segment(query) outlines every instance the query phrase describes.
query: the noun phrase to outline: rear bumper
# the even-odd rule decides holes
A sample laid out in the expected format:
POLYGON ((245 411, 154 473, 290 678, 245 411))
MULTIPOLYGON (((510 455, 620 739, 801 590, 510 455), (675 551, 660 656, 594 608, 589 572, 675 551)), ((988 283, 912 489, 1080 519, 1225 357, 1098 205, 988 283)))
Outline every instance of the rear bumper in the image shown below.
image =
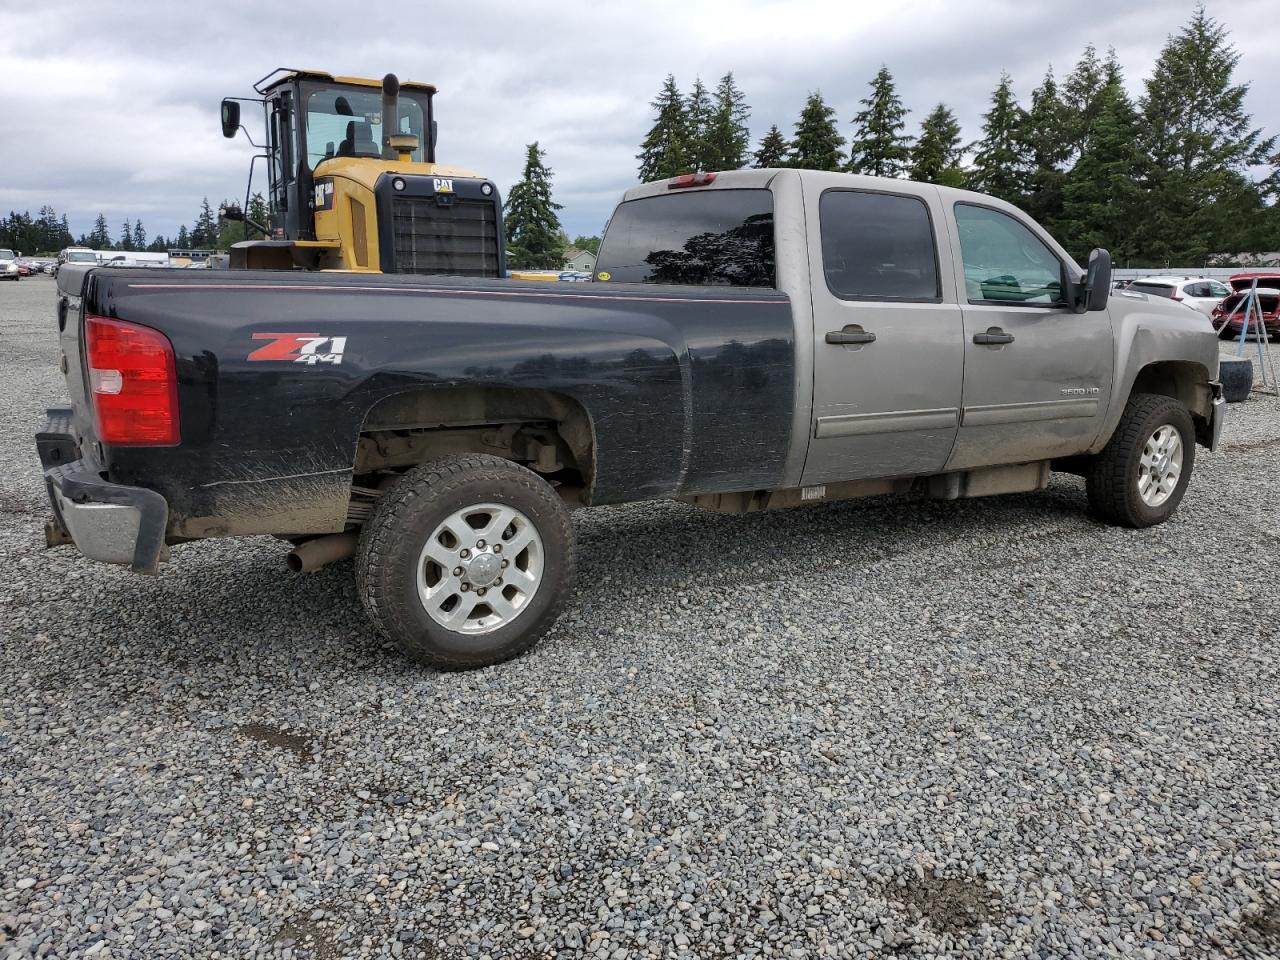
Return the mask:
POLYGON ((71 541, 84 556, 97 561, 128 565, 134 572, 156 574, 163 551, 169 508, 163 496, 151 490, 111 483, 102 479, 100 473, 82 459, 70 427, 70 409, 49 409, 45 428, 36 438, 53 515, 45 533, 50 546, 71 541))

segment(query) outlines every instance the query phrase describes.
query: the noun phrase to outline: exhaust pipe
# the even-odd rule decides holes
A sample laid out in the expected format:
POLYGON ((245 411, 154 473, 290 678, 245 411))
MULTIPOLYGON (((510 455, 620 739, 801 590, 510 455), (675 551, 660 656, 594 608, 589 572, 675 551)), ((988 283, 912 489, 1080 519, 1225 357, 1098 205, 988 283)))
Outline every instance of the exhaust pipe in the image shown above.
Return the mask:
POLYGON ((316 571, 331 563, 349 558, 354 555, 358 540, 358 532, 345 532, 319 537, 299 545, 287 555, 286 562, 289 569, 296 573, 307 573, 316 571))
POLYGON ((388 73, 384 78, 382 84, 382 125, 383 159, 396 160, 400 158, 399 153, 392 144, 391 137, 399 133, 398 112, 398 97, 400 85, 398 79, 394 73, 388 73))

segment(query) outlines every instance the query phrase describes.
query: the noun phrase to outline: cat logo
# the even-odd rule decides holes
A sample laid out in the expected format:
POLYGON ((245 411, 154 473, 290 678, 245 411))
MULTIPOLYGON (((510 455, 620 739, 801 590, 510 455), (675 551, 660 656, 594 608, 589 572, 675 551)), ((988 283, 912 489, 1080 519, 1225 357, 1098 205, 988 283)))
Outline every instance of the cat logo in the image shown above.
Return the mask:
POLYGON ((436 193, 453 193, 453 180, 450 178, 433 178, 434 189, 436 193))

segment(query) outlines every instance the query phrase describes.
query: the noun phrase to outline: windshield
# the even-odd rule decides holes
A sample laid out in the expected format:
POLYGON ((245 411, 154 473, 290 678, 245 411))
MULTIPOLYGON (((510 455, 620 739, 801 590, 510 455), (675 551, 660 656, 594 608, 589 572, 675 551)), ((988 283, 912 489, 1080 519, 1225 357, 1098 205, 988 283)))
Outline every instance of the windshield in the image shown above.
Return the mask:
POLYGON ((66 254, 65 260, 68 262, 97 262, 97 256, 93 252, 85 251, 71 252, 66 254))
POLYGON ((15 259, 15 255, 14 251, 10 249, 0 248, 0 260, 10 260, 15 259))
MULTIPOLYGON (((376 88, 358 90, 347 87, 318 86, 305 93, 305 134, 308 164, 312 169, 329 157, 380 157, 383 132, 381 91, 376 88)), ((399 97, 397 133, 417 135, 419 145, 410 158, 415 162, 422 162, 425 156, 424 115, 425 95, 422 102, 403 89, 399 97)))

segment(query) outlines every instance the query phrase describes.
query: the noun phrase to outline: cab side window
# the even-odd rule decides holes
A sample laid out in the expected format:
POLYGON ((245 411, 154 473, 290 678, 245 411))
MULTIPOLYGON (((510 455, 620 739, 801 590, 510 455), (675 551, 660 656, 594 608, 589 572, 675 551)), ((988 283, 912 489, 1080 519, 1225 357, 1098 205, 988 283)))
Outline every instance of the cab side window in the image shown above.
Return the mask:
POLYGON ((1217 281, 1210 281, 1209 286, 1210 291, 1208 295, 1214 297, 1221 298, 1229 295, 1231 291, 1229 287, 1217 281))
POLYGON ((1063 285, 1063 266, 1055 254, 1025 225, 1003 212, 971 204, 957 203, 954 209, 960 240, 967 298, 972 303, 1054 306, 1066 303, 1063 285))
POLYGON ((917 197, 853 191, 830 190, 822 194, 820 205, 820 223, 823 266, 828 287, 835 296, 845 299, 940 301, 940 284, 935 240, 928 207, 917 197))

